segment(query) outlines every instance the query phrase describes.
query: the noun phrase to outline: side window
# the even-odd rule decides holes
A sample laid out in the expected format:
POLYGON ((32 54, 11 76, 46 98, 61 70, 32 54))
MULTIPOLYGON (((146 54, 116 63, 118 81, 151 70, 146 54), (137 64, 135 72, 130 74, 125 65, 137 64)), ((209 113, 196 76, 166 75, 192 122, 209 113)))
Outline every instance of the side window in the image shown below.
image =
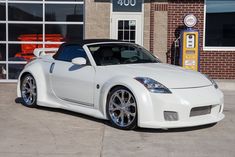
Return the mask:
POLYGON ((78 45, 71 45, 64 47, 61 53, 57 56, 56 60, 71 62, 72 60, 73 59, 78 57, 82 57, 86 59, 87 59, 87 57, 86 53, 82 47, 78 45))

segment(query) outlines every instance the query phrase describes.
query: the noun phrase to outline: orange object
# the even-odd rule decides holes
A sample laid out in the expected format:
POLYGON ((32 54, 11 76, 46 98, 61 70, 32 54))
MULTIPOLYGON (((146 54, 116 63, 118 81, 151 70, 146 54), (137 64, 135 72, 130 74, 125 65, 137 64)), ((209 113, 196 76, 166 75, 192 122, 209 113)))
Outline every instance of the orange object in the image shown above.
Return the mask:
POLYGON ((17 53, 16 52, 15 57, 22 58, 23 58, 27 61, 31 60, 34 56, 35 57, 34 55, 30 54, 23 54, 20 52, 21 53, 17 53))
MULTIPOLYGON (((27 61, 32 59, 34 57, 33 50, 37 48, 41 48, 44 46, 41 44, 21 44, 21 52, 15 54, 15 57, 23 58, 27 61)), ((42 34, 24 34, 22 35, 21 35, 17 38, 21 41, 42 41, 43 39, 43 38, 42 34)), ((64 39, 62 35, 60 34, 45 34, 45 41, 50 42, 62 42, 64 39)), ((61 45, 59 44, 47 44, 46 43, 45 48, 57 48, 61 45)))

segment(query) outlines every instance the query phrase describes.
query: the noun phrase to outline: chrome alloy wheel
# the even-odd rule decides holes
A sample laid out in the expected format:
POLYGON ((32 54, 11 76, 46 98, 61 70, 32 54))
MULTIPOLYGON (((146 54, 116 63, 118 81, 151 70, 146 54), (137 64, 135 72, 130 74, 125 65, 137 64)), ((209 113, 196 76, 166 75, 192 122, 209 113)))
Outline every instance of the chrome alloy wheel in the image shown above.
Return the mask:
POLYGON ((119 127, 123 128, 128 127, 133 124, 136 119, 137 112, 137 108, 135 99, 132 93, 125 89, 120 89, 118 90, 117 90, 113 93, 112 94, 109 100, 109 107, 108 109, 109 115, 112 121, 119 127))
POLYGON ((35 105, 37 97, 37 92, 35 79, 30 75, 26 75, 23 79, 22 81, 21 88, 21 94, 24 102, 26 106, 31 106, 35 105))

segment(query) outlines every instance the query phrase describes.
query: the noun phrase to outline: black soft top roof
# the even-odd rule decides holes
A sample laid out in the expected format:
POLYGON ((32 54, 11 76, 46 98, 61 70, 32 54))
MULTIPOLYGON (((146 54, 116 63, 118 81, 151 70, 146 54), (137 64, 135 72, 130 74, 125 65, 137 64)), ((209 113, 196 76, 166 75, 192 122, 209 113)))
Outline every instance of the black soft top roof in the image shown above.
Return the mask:
POLYGON ((87 39, 85 40, 80 40, 72 42, 67 42, 62 44, 61 47, 68 45, 73 45, 77 44, 78 45, 83 46, 87 44, 97 43, 104 42, 125 42, 123 41, 112 39, 87 39))

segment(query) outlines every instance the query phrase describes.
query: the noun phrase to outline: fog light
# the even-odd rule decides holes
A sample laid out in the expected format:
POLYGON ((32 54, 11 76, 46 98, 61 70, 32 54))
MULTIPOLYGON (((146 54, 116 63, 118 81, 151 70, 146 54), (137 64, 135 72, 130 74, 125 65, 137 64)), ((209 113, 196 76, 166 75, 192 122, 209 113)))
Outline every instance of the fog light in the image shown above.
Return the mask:
POLYGON ((177 112, 169 111, 164 111, 164 117, 166 121, 177 121, 178 119, 178 113, 177 112))

